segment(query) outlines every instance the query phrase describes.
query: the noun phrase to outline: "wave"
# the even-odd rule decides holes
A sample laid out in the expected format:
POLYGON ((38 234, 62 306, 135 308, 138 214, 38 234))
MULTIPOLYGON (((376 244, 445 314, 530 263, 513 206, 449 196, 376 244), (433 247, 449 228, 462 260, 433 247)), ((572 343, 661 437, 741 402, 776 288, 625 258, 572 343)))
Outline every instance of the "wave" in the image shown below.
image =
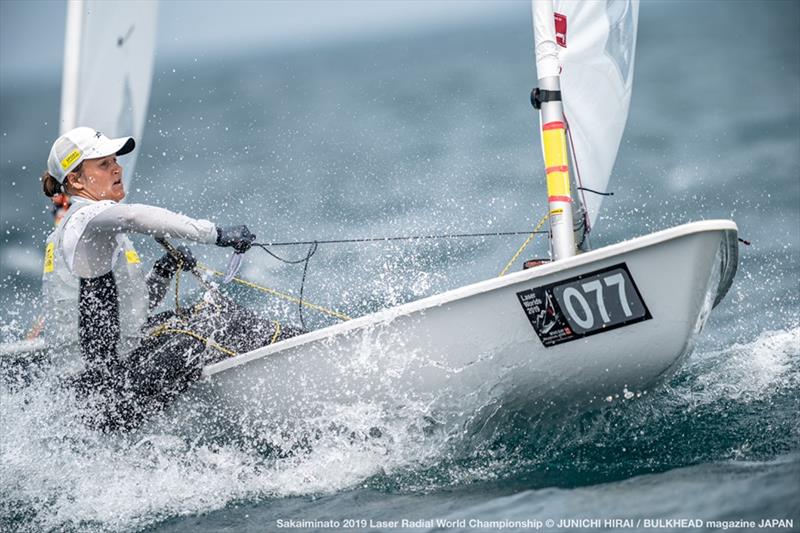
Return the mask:
POLYGON ((4 383, 1 390, 5 413, 0 467, 3 480, 1 523, 20 529, 134 530, 173 517, 212 511, 238 502, 335 493, 363 486, 390 493, 422 493, 479 483, 520 483, 527 487, 579 487, 695 464, 731 459, 764 460, 797 450, 800 373, 800 327, 763 332, 750 342, 734 344, 724 349, 695 354, 669 382, 637 397, 623 398, 590 413, 496 409, 471 425, 450 434, 425 415, 425 405, 395 404, 322 405, 318 415, 278 429, 252 422, 248 428, 187 414, 179 420, 162 413, 141 429, 132 433, 103 434, 82 425, 80 407, 69 391, 56 386, 58 373, 44 370, 36 383, 23 386, 4 383))

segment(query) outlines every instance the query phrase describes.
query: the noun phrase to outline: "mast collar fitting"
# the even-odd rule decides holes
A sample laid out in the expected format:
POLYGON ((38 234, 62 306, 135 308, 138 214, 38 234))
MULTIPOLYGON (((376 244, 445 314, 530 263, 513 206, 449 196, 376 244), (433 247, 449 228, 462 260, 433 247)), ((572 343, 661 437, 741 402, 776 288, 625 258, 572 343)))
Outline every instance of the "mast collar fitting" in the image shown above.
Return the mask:
POLYGON ((532 90, 530 98, 531 98, 531 103, 535 109, 540 110, 542 103, 562 100, 560 90, 547 90, 536 87, 532 90))

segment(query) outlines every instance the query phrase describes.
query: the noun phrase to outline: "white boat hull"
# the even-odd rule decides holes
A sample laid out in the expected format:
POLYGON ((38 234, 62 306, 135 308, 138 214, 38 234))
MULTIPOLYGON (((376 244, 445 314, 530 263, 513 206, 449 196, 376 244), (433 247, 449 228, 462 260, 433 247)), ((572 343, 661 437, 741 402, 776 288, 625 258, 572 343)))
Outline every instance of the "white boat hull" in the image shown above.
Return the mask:
MULTIPOLYGON (((505 407, 533 409, 569 404, 589 407, 612 398, 638 393, 659 382, 691 349, 693 338, 699 333, 711 309, 729 289, 737 266, 737 226, 731 221, 705 221, 680 226, 502 277, 481 282, 303 335, 208 366, 189 397, 237 417, 280 425, 319 414, 333 404, 381 403, 388 406, 413 404, 423 406, 424 415, 451 427, 463 427, 480 411, 505 407), (602 279, 590 274, 600 271, 617 272, 621 264, 627 268, 649 317, 639 317, 631 323, 604 328, 592 334, 547 346, 536 332, 519 296, 577 277, 587 280, 602 279)), ((604 279, 604 299, 622 295, 612 280, 604 279)), ((585 299, 593 302, 598 293, 586 292, 585 299)), ((595 321, 601 315, 594 305, 595 321)), ((629 313, 638 312, 633 302, 629 313)))

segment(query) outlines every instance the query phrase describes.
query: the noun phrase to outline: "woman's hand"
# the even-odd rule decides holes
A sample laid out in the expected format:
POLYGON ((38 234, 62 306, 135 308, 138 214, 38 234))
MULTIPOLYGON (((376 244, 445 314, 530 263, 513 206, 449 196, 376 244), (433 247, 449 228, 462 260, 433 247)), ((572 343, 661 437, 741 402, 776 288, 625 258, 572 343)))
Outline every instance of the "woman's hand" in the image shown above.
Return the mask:
POLYGON ((239 226, 221 227, 217 226, 217 238, 216 245, 222 247, 233 247, 237 253, 244 253, 249 249, 256 238, 256 235, 250 232, 246 225, 239 226))
POLYGON ((179 268, 183 270, 191 270, 196 266, 197 262, 188 246, 181 244, 176 246, 169 252, 156 261, 153 268, 158 275, 164 278, 171 278, 179 268))

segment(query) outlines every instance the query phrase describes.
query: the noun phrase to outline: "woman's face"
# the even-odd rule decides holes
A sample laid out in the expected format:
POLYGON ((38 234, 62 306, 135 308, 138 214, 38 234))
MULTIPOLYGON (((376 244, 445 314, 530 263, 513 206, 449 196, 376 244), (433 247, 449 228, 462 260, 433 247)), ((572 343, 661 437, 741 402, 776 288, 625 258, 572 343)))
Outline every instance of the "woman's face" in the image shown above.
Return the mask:
POLYGON ((116 154, 101 158, 84 160, 82 164, 82 170, 79 176, 71 180, 72 188, 76 189, 76 194, 94 200, 107 200, 120 201, 126 196, 122 180, 123 174, 123 168, 118 164, 116 154))

